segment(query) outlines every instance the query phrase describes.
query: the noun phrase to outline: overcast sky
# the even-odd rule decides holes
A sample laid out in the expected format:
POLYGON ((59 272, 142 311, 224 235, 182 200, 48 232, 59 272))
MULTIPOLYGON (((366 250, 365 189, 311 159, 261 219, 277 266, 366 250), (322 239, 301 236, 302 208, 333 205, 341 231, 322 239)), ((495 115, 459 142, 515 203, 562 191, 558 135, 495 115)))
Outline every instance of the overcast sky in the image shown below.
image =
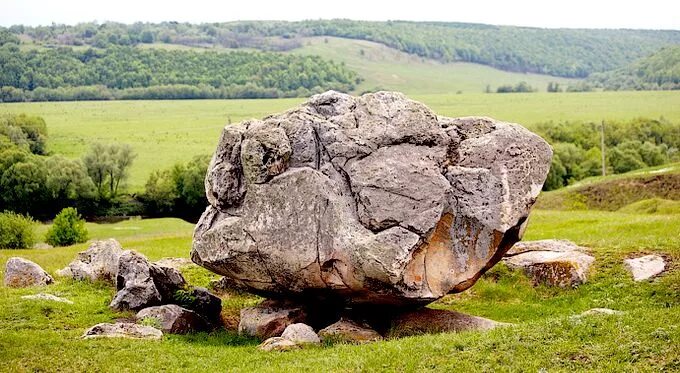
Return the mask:
POLYGON ((174 21, 198 23, 243 20, 292 20, 345 18, 361 20, 399 20, 477 22, 481 23, 543 27, 680 29, 680 0, 649 0, 641 1, 619 0, 563 0, 559 1, 541 0, 466 0, 462 1, 442 0, 381 1, 359 0, 240 0, 236 1, 192 0, 185 1, 113 0, 102 1, 90 0, 0 0, 0 25, 7 26, 15 24, 48 25, 54 22, 72 24, 91 21, 146 22, 174 21))

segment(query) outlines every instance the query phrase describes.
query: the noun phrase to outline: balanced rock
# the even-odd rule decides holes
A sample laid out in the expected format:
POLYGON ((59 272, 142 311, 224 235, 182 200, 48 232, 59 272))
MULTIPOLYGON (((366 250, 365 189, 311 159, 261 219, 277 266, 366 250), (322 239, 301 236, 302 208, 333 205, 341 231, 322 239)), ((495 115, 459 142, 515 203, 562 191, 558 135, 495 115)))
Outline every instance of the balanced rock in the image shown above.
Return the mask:
POLYGON ((240 319, 238 327, 239 334, 257 337, 263 340, 273 337, 279 337, 289 325, 305 321, 306 315, 304 310, 297 306, 275 301, 267 300, 254 307, 243 308, 240 313, 240 319))
POLYGON ((662 256, 655 255, 646 255, 641 257, 625 259, 624 263, 627 269, 631 274, 635 282, 643 281, 657 276, 665 270, 665 262, 662 256))
POLYGON ((29 260, 18 257, 11 257, 6 264, 4 275, 4 284, 5 286, 18 288, 32 286, 41 286, 50 284, 53 282, 53 278, 37 264, 29 260))
POLYGON ((274 298, 292 298, 340 301, 357 304, 409 305, 429 303, 449 293, 459 292, 471 287, 482 274, 500 260, 505 252, 521 238, 529 211, 543 185, 551 163, 552 149, 543 139, 520 126, 481 117, 455 118, 438 117, 429 108, 398 93, 381 92, 355 97, 331 91, 315 96, 301 106, 280 114, 225 127, 206 175, 206 194, 210 204, 195 228, 191 257, 195 263, 231 279, 255 293, 274 298))
POLYGON ((173 304, 156 306, 143 309, 136 314, 136 318, 139 322, 145 319, 152 319, 157 321, 160 325, 160 329, 166 333, 179 334, 183 334, 200 331, 206 331, 210 329, 208 324, 204 318, 192 311, 173 304))
POLYGON ((480 317, 469 315, 454 311, 425 308, 421 308, 416 310, 405 312, 395 317, 392 321, 391 330, 391 334, 400 336, 409 335, 431 333, 453 332, 474 331, 481 331, 493 329, 507 324, 480 317))
POLYGON ((58 276, 70 277, 76 280, 84 280, 95 281, 100 280, 114 283, 118 267, 118 261, 123 252, 122 247, 115 239, 107 239, 109 240, 94 241, 87 250, 79 253, 77 257, 66 267, 56 272, 58 276))
POLYGON ((346 319, 342 319, 334 323, 319 331, 320 338, 325 341, 334 341, 354 343, 363 343, 381 340, 382 336, 377 332, 368 326, 346 319))
POLYGON ((92 327, 85 332, 82 337, 83 339, 104 338, 118 338, 141 339, 148 339, 157 340, 161 339, 163 334, 162 331, 152 327, 131 323, 101 323, 92 327))
POLYGON ((586 282, 588 271, 595 258, 587 254, 587 249, 565 240, 542 240, 517 243, 514 247, 507 252, 503 260, 510 269, 522 269, 536 284, 542 283, 551 286, 568 287, 574 287, 586 282))

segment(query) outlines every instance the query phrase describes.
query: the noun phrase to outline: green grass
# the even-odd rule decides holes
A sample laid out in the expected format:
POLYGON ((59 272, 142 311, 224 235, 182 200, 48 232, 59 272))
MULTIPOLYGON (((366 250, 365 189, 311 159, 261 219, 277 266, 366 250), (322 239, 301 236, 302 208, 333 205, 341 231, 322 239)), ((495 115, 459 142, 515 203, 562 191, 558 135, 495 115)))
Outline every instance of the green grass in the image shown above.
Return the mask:
POLYGON ((514 85, 524 80, 539 91, 545 91, 549 82, 557 82, 563 87, 578 80, 541 75, 507 72, 483 65, 470 63, 443 63, 405 53, 378 43, 368 41, 331 37, 311 37, 303 39, 303 47, 290 51, 290 53, 308 55, 318 55, 337 62, 343 62, 348 67, 359 74, 364 80, 354 91, 359 92, 381 90, 395 90, 410 94, 436 94, 461 92, 466 93, 484 93, 488 84, 494 93, 497 87, 503 85, 514 85))
MULTIPOLYGON (((0 113, 25 113, 43 116, 48 124, 50 151, 73 158, 81 157, 93 142, 123 142, 131 144, 138 154, 130 176, 129 189, 136 192, 141 191, 150 173, 154 170, 168 167, 177 162, 184 162, 199 154, 211 154, 214 150, 221 130, 225 124, 249 118, 258 118, 288 109, 300 103, 304 99, 277 99, 273 100, 211 100, 143 101, 65 102, 0 104, 0 113)), ((680 91, 665 92, 625 92, 501 94, 441 94, 412 96, 428 105, 438 114, 450 116, 485 115, 523 124, 529 127, 538 122, 568 120, 625 120, 640 116, 656 118, 663 116, 673 121, 680 122, 680 91)))
MULTIPOLYGON (((680 221, 672 216, 604 212, 535 210, 531 216, 525 239, 566 238, 591 248, 596 259, 589 282, 576 289, 556 289, 543 286, 533 287, 525 276, 499 264, 465 293, 447 296, 432 307, 456 310, 516 324, 511 327, 491 331, 417 336, 361 345, 338 345, 308 348, 286 353, 263 353, 255 349, 257 342, 229 331, 185 336, 164 336, 161 342, 118 340, 80 340, 79 336, 91 325, 130 315, 109 310, 107 306, 114 292, 109 286, 60 280, 46 288, 11 289, 0 286, 0 371, 237 371, 413 371, 436 370, 477 371, 537 371, 544 368, 550 371, 672 371, 680 369, 680 272, 675 264, 680 260, 680 221), (669 272, 652 282, 634 283, 622 267, 622 260, 632 253, 662 253, 672 261, 669 272), (19 296, 45 291, 74 300, 74 306, 21 300, 19 296), (625 311, 623 316, 572 317, 592 307, 605 307, 625 311)), ((153 259, 169 256, 188 256, 192 225, 175 219, 151 219, 87 226, 93 238, 116 237, 127 248, 138 250, 153 259)), ((12 256, 21 256, 35 261, 51 272, 63 267, 87 244, 49 250, 0 250, 0 264, 12 256)), ((233 314, 241 307, 256 302, 257 298, 244 295, 231 295, 224 298, 225 312, 233 314)), ((199 268, 184 271, 190 283, 204 286, 215 276, 199 268)))
POLYGON ((663 199, 661 198, 652 198, 638 201, 625 206, 619 209, 618 212, 633 213, 660 214, 680 214, 680 201, 663 199))

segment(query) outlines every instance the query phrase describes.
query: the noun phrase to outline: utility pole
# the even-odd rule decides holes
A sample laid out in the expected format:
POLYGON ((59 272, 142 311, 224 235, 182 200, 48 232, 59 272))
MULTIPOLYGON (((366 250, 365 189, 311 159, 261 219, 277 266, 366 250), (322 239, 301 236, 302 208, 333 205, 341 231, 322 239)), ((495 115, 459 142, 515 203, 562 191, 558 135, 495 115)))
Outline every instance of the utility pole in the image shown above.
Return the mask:
POLYGON ((605 124, 604 120, 602 120, 600 129, 601 139, 601 152, 602 172, 602 176, 606 176, 606 166, 605 145, 605 124))

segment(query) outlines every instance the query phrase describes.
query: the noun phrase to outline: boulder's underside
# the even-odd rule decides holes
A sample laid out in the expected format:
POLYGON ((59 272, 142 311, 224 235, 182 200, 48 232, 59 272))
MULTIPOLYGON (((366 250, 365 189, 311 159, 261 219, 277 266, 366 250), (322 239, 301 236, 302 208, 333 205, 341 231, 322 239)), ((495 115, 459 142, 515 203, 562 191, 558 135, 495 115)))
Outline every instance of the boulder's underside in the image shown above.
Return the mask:
POLYGON ((553 154, 546 141, 518 125, 481 117, 454 118, 438 117, 429 108, 398 93, 382 92, 355 97, 331 91, 315 96, 297 108, 272 116, 225 127, 206 176, 206 193, 210 204, 195 227, 192 261, 232 280, 239 286, 268 297, 302 299, 308 301, 337 301, 350 304, 413 305, 429 303, 447 294, 466 290, 520 238, 529 211, 545 180, 553 154))

